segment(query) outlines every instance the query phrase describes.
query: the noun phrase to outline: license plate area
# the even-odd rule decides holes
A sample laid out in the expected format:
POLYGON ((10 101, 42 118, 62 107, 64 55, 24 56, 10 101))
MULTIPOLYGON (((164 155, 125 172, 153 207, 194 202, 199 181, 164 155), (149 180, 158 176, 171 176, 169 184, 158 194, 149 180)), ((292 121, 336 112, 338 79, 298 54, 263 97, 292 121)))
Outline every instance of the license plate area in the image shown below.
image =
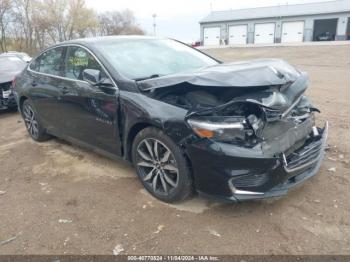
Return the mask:
POLYGON ((2 97, 6 99, 6 98, 10 98, 8 97, 12 94, 12 90, 2 90, 2 97))

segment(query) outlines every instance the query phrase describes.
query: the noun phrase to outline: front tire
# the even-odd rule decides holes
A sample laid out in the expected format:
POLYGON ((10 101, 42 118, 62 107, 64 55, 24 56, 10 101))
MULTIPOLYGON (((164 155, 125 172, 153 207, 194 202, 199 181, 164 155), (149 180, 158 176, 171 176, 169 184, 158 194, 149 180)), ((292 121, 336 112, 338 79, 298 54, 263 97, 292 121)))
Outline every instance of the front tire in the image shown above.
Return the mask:
POLYGON ((160 200, 169 203, 182 201, 188 198, 193 193, 191 175, 189 166, 186 159, 177 145, 167 136, 161 130, 151 127, 152 128, 147 128, 138 133, 134 140, 132 151, 132 156, 133 162, 140 180, 148 192, 160 200))
POLYGON ((37 115, 32 104, 29 100, 25 100, 22 105, 21 110, 22 116, 24 120, 26 128, 28 132, 32 139, 38 142, 42 142, 47 140, 51 137, 46 133, 46 131, 40 123, 38 119, 37 115))

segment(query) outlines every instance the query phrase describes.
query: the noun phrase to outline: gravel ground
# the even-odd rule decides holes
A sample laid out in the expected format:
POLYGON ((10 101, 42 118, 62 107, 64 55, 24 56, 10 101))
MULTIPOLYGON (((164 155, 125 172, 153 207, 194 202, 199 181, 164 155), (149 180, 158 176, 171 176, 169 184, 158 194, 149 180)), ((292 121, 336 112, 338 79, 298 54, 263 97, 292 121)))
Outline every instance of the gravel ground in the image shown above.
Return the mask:
POLYGON ((187 202, 177 205, 170 205, 159 202, 145 192, 131 167, 124 163, 110 160, 57 139, 44 143, 35 143, 28 137, 19 114, 15 112, 0 112, 0 254, 113 254, 113 250, 121 254, 308 254, 350 254, 350 165, 349 160, 350 142, 350 89, 350 46, 322 46, 216 49, 205 51, 225 61, 272 57, 285 59, 310 73, 311 83, 308 95, 321 110, 320 121, 330 120, 330 147, 320 171, 316 176, 281 199, 237 204, 215 203, 197 196, 187 202))

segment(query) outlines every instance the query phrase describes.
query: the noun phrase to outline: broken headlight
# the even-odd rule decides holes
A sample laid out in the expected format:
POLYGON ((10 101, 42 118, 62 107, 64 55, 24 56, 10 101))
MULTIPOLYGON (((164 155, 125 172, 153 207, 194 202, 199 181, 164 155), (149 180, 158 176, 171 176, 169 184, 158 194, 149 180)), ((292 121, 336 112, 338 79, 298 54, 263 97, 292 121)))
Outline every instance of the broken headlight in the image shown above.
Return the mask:
POLYGON ((249 137, 253 136, 255 132, 247 122, 245 117, 200 117, 202 118, 189 119, 188 123, 194 132, 200 137, 205 138, 209 138, 219 142, 224 142, 243 141, 249 137))

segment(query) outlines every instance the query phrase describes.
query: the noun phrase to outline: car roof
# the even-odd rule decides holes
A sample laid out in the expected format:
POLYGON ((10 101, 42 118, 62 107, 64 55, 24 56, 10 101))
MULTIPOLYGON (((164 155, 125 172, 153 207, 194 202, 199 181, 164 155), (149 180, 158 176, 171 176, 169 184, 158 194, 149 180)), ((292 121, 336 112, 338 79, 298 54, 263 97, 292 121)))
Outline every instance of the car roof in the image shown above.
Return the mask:
POLYGON ((64 42, 62 42, 62 44, 65 43, 77 42, 90 43, 109 41, 121 39, 131 40, 140 39, 162 39, 162 38, 150 36, 140 35, 114 35, 112 36, 104 36, 96 37, 84 38, 66 41, 64 42))
POLYGON ((63 45, 76 44, 87 46, 92 46, 97 43, 102 42, 112 42, 116 40, 145 40, 149 39, 150 40, 159 39, 159 40, 163 39, 167 39, 169 38, 164 38, 151 36, 137 35, 118 35, 116 36, 107 36, 95 37, 76 39, 62 42, 54 45, 48 48, 49 49, 63 45))

